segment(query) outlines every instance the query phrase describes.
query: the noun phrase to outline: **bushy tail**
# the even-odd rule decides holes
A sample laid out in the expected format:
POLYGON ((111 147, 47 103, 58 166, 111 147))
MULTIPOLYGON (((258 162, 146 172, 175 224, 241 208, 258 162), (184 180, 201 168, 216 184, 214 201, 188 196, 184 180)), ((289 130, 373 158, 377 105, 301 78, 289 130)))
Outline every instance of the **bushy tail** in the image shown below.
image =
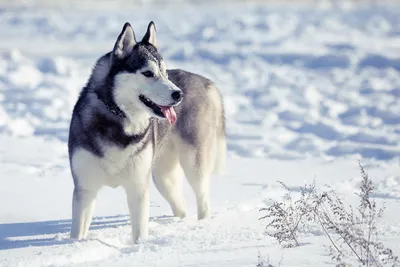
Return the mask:
POLYGON ((221 176, 225 169, 226 161, 227 144, 226 139, 226 131, 225 114, 224 105, 222 97, 220 93, 216 87, 213 88, 216 90, 208 90, 216 94, 211 98, 215 100, 216 120, 216 129, 215 136, 214 149, 215 159, 213 172, 218 176, 221 176))
POLYGON ((217 124, 216 141, 216 156, 215 161, 214 172, 217 176, 221 176, 225 169, 226 163, 226 154, 227 150, 226 135, 226 131, 225 114, 223 102, 221 95, 220 98, 220 108, 219 123, 217 124))
POLYGON ((223 173, 225 169, 226 163, 226 151, 227 149, 226 144, 226 140, 225 136, 221 136, 223 137, 217 137, 216 140, 216 155, 215 159, 214 172, 217 176, 221 176, 223 173))

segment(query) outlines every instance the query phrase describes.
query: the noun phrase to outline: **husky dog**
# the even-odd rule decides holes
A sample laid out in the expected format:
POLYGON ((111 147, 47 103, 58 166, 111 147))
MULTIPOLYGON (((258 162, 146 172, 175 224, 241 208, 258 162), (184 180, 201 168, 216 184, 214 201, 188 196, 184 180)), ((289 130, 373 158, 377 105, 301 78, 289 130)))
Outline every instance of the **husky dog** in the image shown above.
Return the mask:
POLYGON ((69 160, 74 183, 72 214, 71 239, 86 239, 91 221, 97 193, 102 186, 114 187, 121 186, 125 189, 130 214, 133 241, 137 242, 148 235, 149 203, 149 181, 151 175, 157 188, 170 205, 174 215, 181 218, 186 216, 186 209, 180 186, 180 179, 182 169, 196 196, 198 219, 210 217, 210 177, 213 171, 220 171, 224 164, 226 148, 224 110, 221 96, 213 82, 201 76, 178 69, 168 71, 157 48, 156 29, 154 23, 150 22, 143 40, 137 43, 131 24, 126 23, 117 39, 113 49, 98 60, 86 85, 82 90, 73 111, 69 135, 69 160))

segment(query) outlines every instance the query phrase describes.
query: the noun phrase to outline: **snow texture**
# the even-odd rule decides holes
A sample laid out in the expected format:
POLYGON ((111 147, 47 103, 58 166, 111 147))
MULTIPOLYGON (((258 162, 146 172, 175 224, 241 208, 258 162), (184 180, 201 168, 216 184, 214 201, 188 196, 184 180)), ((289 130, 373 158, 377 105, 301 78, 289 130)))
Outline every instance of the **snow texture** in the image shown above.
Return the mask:
POLYGON ((80 7, 78 3, 59 5, 45 1, 38 5, 18 0, 12 5, 3 1, 0 5, 0 190, 0 266, 256 266, 258 251, 276 265, 281 261, 281 266, 331 266, 324 246, 325 238, 316 232, 302 236, 302 247, 282 250, 276 242, 264 234, 265 222, 257 220, 262 216, 258 209, 282 198, 284 193, 275 181, 280 180, 295 189, 314 178, 319 185, 330 184, 350 203, 360 182, 357 160, 361 160, 376 185, 375 198, 386 201, 388 211, 382 224, 385 234, 384 239, 399 255, 400 229, 399 203, 400 188, 400 4, 331 4, 326 0, 314 5, 260 2, 188 5, 181 4, 161 5, 121 5, 125 1, 103 2, 91 9, 87 2, 80 7), (67 147, 68 129, 72 109, 80 90, 85 84, 96 59, 110 50, 125 21, 131 22, 138 39, 142 36, 150 20, 154 20, 157 28, 159 47, 169 68, 181 68, 204 75, 214 80, 222 92, 226 111, 228 146, 228 168, 224 177, 212 180, 213 217, 204 221, 196 221, 194 196, 186 182, 184 187, 190 216, 182 220, 173 217, 167 204, 151 184, 150 236, 139 245, 132 245, 125 196, 122 189, 104 189, 99 196, 88 241, 74 242, 68 239, 71 214, 72 180, 69 169, 67 147))

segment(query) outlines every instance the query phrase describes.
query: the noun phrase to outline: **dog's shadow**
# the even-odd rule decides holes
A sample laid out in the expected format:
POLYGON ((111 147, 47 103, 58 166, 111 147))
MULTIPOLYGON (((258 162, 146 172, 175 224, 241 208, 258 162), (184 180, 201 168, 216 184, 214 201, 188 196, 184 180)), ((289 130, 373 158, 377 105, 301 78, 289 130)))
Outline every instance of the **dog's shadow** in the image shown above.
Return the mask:
MULTIPOLYGON (((53 221, 29 222, 0 224, 0 250, 4 250, 34 246, 48 246, 65 244, 74 242, 68 238, 57 238, 57 235, 69 236, 71 224, 71 220, 55 220, 53 221)), ((94 217, 89 230, 91 230, 120 227, 121 226, 129 225, 129 216, 121 215, 116 216, 94 217)))

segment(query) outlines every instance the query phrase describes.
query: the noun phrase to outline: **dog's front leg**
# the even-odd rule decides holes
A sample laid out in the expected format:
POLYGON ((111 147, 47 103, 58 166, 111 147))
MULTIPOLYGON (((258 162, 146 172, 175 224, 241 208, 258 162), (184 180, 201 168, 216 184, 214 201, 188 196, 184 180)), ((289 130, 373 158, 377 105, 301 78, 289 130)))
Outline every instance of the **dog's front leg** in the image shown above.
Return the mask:
POLYGON ((93 211, 95 206, 96 196, 98 189, 94 189, 88 190, 82 189, 75 187, 73 194, 72 217, 71 238, 80 240, 81 239, 86 239, 92 218, 93 211))
POLYGON ((131 180, 127 182, 124 186, 127 195, 127 199, 130 215, 133 242, 137 244, 140 238, 146 238, 148 234, 149 208, 149 188, 148 190, 149 177, 146 177, 145 181, 137 181, 131 180))

